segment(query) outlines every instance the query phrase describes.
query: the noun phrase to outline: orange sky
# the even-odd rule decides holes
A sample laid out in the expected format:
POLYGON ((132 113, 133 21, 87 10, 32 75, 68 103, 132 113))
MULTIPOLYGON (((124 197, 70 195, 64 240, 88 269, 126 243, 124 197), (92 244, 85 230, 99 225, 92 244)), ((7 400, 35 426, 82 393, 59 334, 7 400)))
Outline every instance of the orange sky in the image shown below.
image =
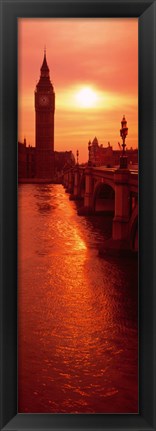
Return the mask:
POLYGON ((99 143, 105 146, 110 142, 114 149, 118 149, 118 141, 121 142, 119 129, 123 113, 126 117, 129 129, 126 146, 136 148, 138 144, 138 20, 129 18, 123 19, 108 19, 104 18, 96 19, 23 19, 18 19, 19 49, 19 83, 18 87, 19 103, 18 128, 19 134, 19 140, 23 141, 25 135, 28 144, 35 145, 35 127, 34 90, 40 74, 40 69, 43 59, 44 48, 46 44, 47 60, 50 71, 50 75, 56 94, 55 129, 55 151, 71 150, 75 153, 79 148, 80 162, 87 161, 87 142, 97 136, 99 143), (91 94, 91 102, 89 107, 85 102, 86 88, 91 94))

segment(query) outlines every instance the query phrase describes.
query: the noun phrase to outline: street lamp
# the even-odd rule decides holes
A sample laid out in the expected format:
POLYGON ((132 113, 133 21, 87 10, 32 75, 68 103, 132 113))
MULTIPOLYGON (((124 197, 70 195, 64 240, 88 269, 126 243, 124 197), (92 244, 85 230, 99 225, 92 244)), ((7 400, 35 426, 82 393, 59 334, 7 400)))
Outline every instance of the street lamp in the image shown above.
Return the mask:
POLYGON ((125 141, 126 137, 128 134, 127 122, 125 118, 125 115, 123 115, 123 120, 122 118, 121 124, 120 135, 123 141, 122 148, 123 146, 123 156, 125 152, 125 148, 126 146, 125 141))
POLYGON ((79 152, 78 149, 76 153, 77 161, 77 166, 79 162, 79 152))
POLYGON ((122 142, 122 147, 123 149, 122 154, 120 158, 120 168, 124 168, 125 170, 127 167, 127 163, 128 165, 127 161, 128 161, 126 154, 125 156, 125 149, 126 145, 125 141, 128 134, 128 131, 127 122, 125 118, 125 115, 123 115, 123 118, 121 122, 120 136, 121 136, 123 143, 122 142))
POLYGON ((88 165, 91 165, 91 141, 89 141, 88 144, 88 165))

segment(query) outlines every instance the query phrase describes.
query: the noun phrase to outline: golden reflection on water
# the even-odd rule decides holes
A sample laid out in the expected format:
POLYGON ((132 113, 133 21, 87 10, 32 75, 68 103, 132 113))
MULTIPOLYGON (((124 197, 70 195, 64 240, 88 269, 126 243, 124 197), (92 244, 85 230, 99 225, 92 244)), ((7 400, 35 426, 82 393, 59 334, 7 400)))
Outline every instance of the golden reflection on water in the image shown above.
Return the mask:
POLYGON ((75 204, 69 201, 68 197, 61 186, 38 186, 27 185, 19 187, 19 292, 18 296, 19 308, 19 412, 88 413, 137 412, 137 294, 136 271, 134 262, 121 264, 114 261, 108 262, 98 257, 97 246, 110 232, 110 221, 105 219, 99 228, 99 221, 77 216, 75 204))

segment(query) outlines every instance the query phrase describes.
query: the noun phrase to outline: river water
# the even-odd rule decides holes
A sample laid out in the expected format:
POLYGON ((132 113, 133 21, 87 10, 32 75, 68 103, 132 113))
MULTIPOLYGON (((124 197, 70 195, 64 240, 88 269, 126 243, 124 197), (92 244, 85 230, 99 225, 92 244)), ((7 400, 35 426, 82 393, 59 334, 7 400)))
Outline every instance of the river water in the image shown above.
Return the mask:
POLYGON ((110 236, 112 219, 104 216, 84 217, 78 217, 76 209, 76 203, 70 201, 68 196, 61 185, 19 185, 19 216, 18 231, 19 235, 18 246, 19 254, 18 267, 18 412, 38 413, 138 413, 138 308, 137 263, 135 259, 118 258, 105 259, 98 256, 98 247, 110 236))

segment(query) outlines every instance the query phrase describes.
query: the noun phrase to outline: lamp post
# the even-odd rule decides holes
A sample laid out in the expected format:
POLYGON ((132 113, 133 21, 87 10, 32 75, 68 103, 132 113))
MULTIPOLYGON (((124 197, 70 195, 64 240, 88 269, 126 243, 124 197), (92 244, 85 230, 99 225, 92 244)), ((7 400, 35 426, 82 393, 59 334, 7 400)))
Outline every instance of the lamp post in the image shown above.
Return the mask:
POLYGON ((88 144, 88 165, 91 166, 91 141, 89 141, 88 144))
POLYGON ((77 166, 79 163, 79 153, 78 149, 76 153, 77 161, 77 166))
POLYGON ((121 136, 123 143, 122 142, 122 147, 123 149, 122 154, 120 158, 120 168, 122 169, 124 169, 122 168, 127 169, 128 161, 128 159, 126 155, 125 154, 125 149, 126 145, 125 141, 128 134, 128 131, 127 122, 125 118, 125 115, 123 115, 123 118, 121 122, 120 136, 121 136))

